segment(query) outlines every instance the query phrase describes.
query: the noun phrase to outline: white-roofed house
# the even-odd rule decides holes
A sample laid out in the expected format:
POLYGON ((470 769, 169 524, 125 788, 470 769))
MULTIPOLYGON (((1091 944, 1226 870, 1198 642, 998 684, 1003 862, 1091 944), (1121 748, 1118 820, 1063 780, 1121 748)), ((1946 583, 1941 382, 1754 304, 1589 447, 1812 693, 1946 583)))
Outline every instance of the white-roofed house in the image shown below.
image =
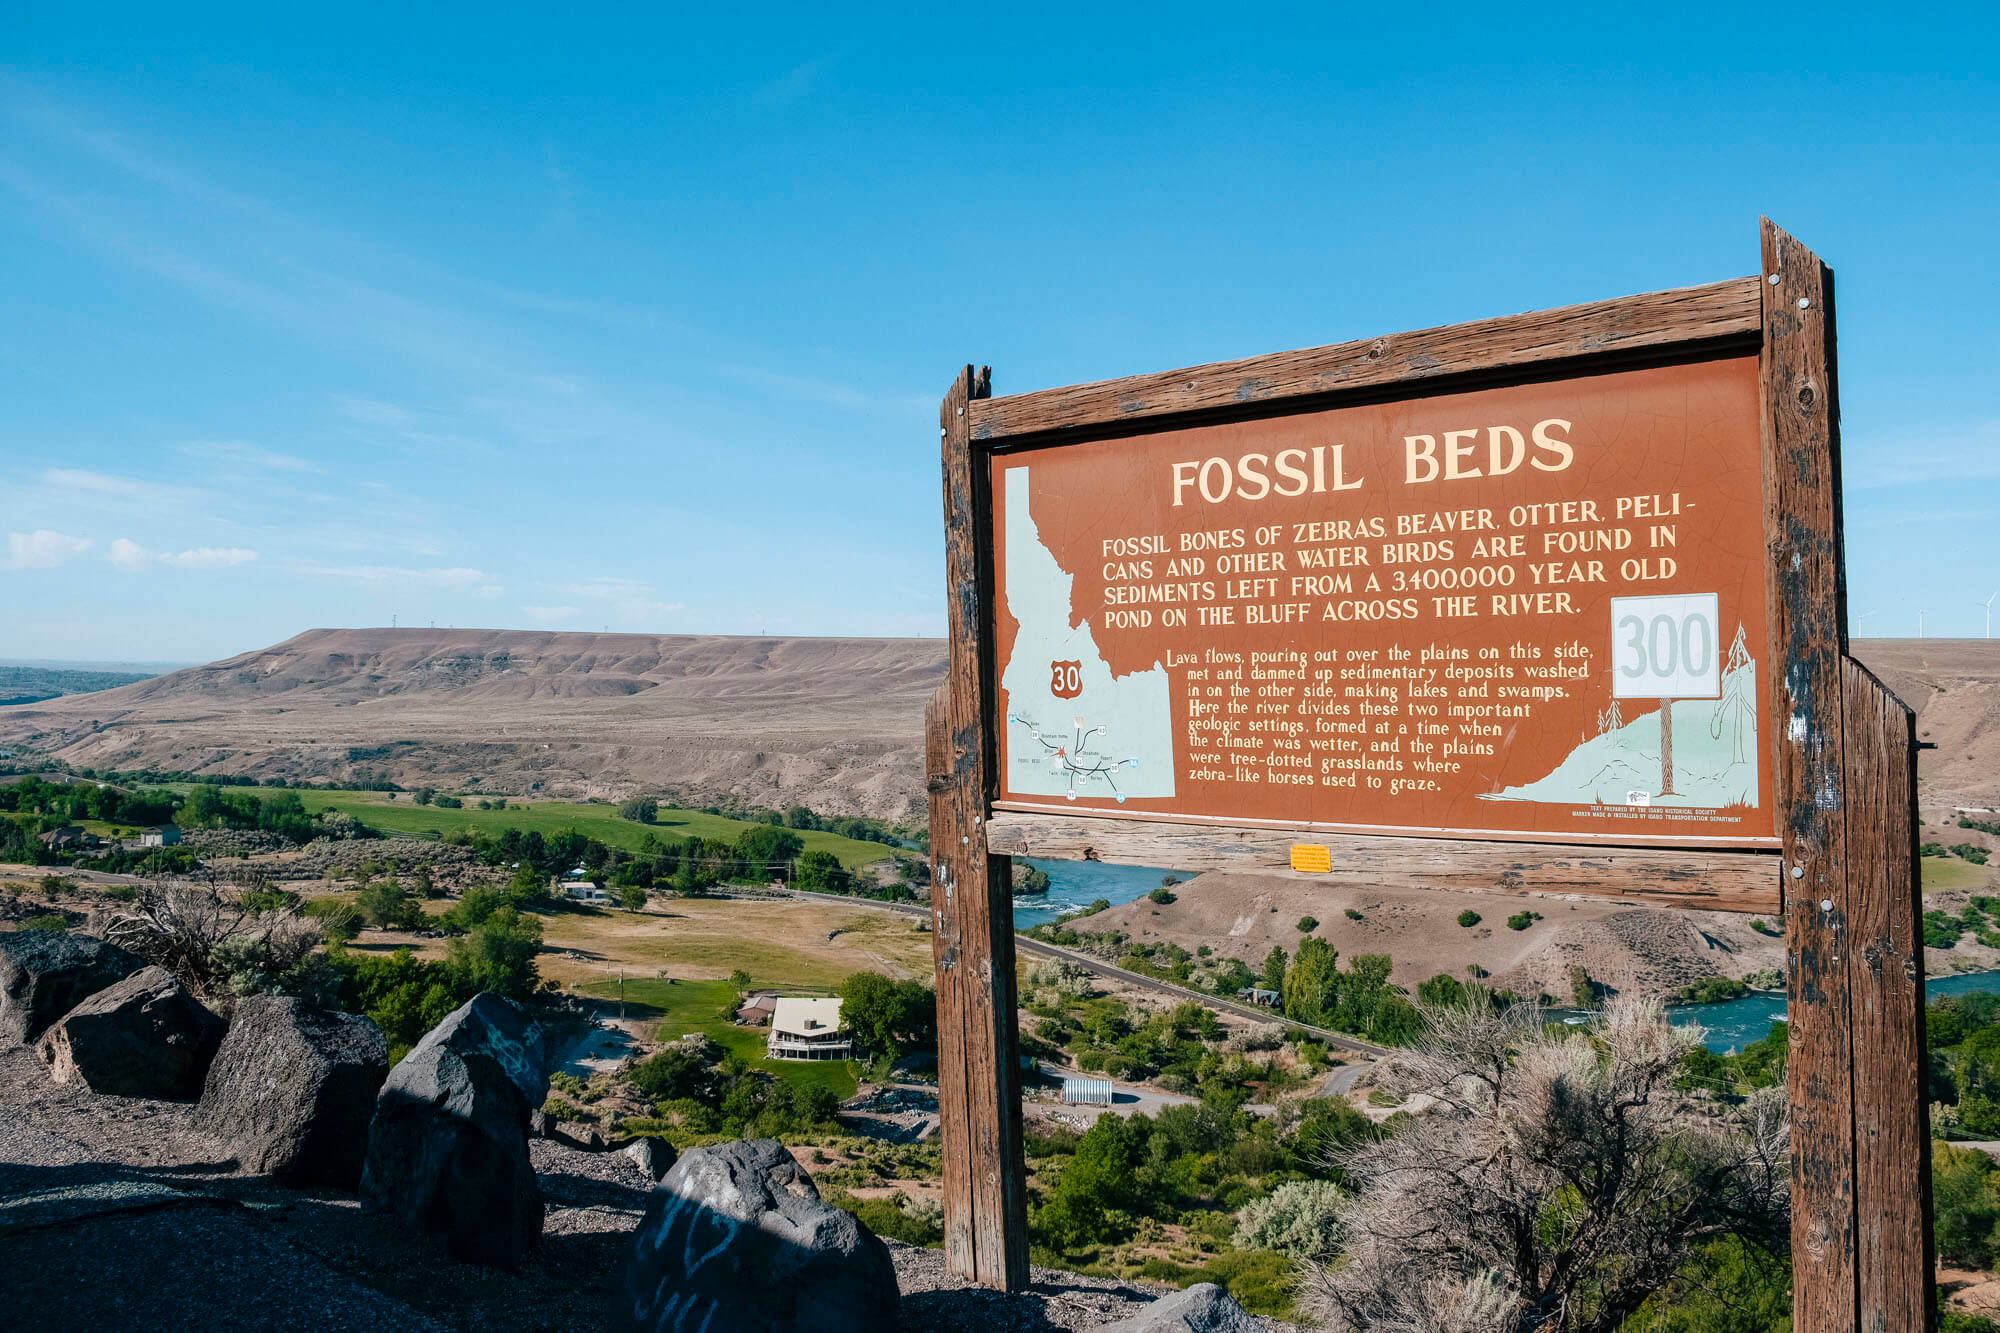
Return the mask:
POLYGON ((773 1008, 767 1051, 769 1058, 793 1060, 845 1060, 852 1056, 852 1042, 841 1025, 841 1001, 837 998, 778 997, 773 1008))

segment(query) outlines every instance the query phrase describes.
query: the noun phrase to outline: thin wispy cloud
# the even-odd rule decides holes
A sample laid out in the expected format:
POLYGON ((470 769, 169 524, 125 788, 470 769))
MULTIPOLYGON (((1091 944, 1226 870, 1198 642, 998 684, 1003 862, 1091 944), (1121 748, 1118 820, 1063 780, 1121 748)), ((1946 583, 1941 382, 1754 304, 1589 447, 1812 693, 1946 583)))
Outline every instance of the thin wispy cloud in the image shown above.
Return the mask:
POLYGON ((814 90, 824 72, 838 58, 829 56, 807 60, 795 66, 780 76, 755 88, 750 97, 751 104, 760 108, 773 109, 790 106, 809 96, 814 90))
POLYGON ((200 547, 177 551, 151 551, 133 540, 122 537, 113 541, 107 550, 106 557, 113 565, 128 572, 139 573, 157 566, 194 570, 209 570, 230 568, 251 563, 259 559, 258 551, 245 548, 200 547))
POLYGON ((1842 482, 1848 489, 1880 489, 1910 485, 1934 485, 1941 482, 2000 480, 2000 420, 1991 420, 1897 439, 1881 438, 1845 441, 1842 482))
POLYGON ((536 625, 547 625, 571 621, 577 618, 581 613, 579 608, 571 606, 524 606, 519 608, 522 615, 536 625))
POLYGON ((561 585, 560 591, 569 596, 587 599, 600 604, 622 622, 647 622, 682 611, 685 607, 679 602, 667 602, 657 597, 651 586, 634 579, 606 576, 561 585))
POLYGON ((431 568, 413 568, 375 565, 345 566, 302 564, 294 571, 308 576, 376 584, 392 584, 396 583, 458 589, 465 589, 489 583, 489 576, 478 569, 461 567, 431 568))
POLYGON ((41 480, 49 486, 93 496, 110 497, 153 505, 175 505, 201 497, 202 493, 194 488, 83 469, 61 468, 42 471, 41 480))
POLYGON ((718 373, 765 390, 802 401, 858 413, 879 412, 920 415, 935 411, 936 400, 919 394, 888 394, 868 391, 845 383, 784 374, 744 365, 717 366, 718 373))
POLYGON ((20 570, 54 568, 87 552, 94 544, 91 539, 64 534, 53 530, 43 529, 30 532, 9 532, 8 537, 8 552, 6 568, 20 570))
POLYGON ((178 446, 179 452, 192 458, 236 468, 256 469, 269 472, 319 473, 326 469, 308 460, 267 449, 243 441, 193 441, 178 446))

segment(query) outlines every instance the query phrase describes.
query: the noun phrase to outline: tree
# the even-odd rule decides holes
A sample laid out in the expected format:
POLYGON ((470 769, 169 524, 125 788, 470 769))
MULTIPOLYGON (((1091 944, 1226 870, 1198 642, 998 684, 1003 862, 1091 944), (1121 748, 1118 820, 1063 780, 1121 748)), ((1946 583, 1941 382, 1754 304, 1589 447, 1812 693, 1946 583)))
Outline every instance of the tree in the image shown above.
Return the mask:
POLYGON ((513 999, 526 999, 540 982, 536 960, 542 941, 542 928, 539 918, 522 914, 510 907, 501 907, 463 937, 451 939, 447 949, 446 963, 473 992, 490 990, 513 999))
POLYGON ((1684 1060, 1700 1036, 1669 1026, 1658 1002, 1615 997, 1591 1030, 1545 1029, 1539 1009, 1525 1004, 1498 1015, 1486 1006, 1432 1008, 1416 1044, 1388 1056, 1381 1082, 1403 1098, 1427 1093, 1436 1103, 1396 1134, 1331 1155, 1353 1191, 1339 1210, 1345 1249, 1338 1261, 1314 1265, 1302 1304, 1337 1329, 1612 1333, 1655 1292, 1676 1279, 1708 1244, 1729 1236, 1764 1252, 1778 1252, 1788 1240, 1789 1178, 1783 1093, 1759 1092, 1740 1109, 1725 1110, 1674 1091, 1684 1060))
POLYGON ((1572 1004, 1576 1009, 1589 1009, 1595 1007, 1597 1000, 1597 990, 1584 965, 1576 964, 1571 967, 1569 974, 1572 1004))
POLYGON ((1317 928, 1319 923, 1317 919, 1309 914, 1300 918, 1296 924, 1296 928, 1302 933, 1309 933, 1317 928))
POLYGON ((1282 992, 1288 959, 1286 952, 1282 946, 1274 945, 1262 965, 1261 988, 1274 992, 1282 992))
POLYGON ((841 1019, 857 1049, 892 1061, 909 1049, 931 1044, 935 1040, 936 1020, 935 997, 930 989, 915 981, 898 981, 876 972, 856 972, 840 983, 841 1019))
POLYGON ((657 821, 658 811, 658 802, 652 797, 641 797, 628 800, 619 807, 619 817, 634 822, 651 825, 657 821))
POLYGON ((749 878, 760 880, 785 876, 790 868, 790 863, 803 852, 803 843, 797 834, 776 824, 758 824, 744 831, 738 838, 736 851, 745 864, 744 872, 749 878))
POLYGON ((2000 1165, 1980 1150, 1932 1142, 1932 1174, 1937 1254, 1945 1261, 1972 1268, 1987 1269, 2000 1251, 2000 1165))
POLYGON ((1147 896, 1154 903, 1164 905, 1172 903, 1176 900, 1175 895, 1165 885, 1152 889, 1147 896))
POLYGON ((1331 1023, 1338 999, 1340 980, 1337 970, 1338 952, 1324 939, 1310 935, 1301 940, 1295 959, 1285 975, 1283 990, 1283 1010, 1287 1016, 1297 1021, 1319 1025, 1331 1023))
POLYGON ((414 928, 422 922, 424 914, 393 877, 365 885, 355 899, 355 907, 367 924, 376 928, 403 930, 414 928))
POLYGON ((636 912, 645 906, 647 899, 647 890, 642 886, 635 883, 629 883, 619 888, 619 902, 626 910, 636 912))
POLYGON ((1465 928, 1469 928, 1478 924, 1482 918, 1479 913, 1470 909, 1464 909, 1457 916, 1458 925, 1465 928))
POLYGON ((1125 1208, 1137 1187, 1137 1160, 1140 1135, 1123 1116, 1104 1115, 1083 1135, 1073 1156, 1057 1177, 1039 1217, 1040 1229, 1062 1249, 1098 1244, 1110 1238, 1114 1223, 1108 1213, 1125 1208))
POLYGON ((804 852, 798 858, 794 883, 796 888, 809 891, 835 893, 844 892, 848 884, 848 874, 836 855, 827 851, 816 849, 804 852))

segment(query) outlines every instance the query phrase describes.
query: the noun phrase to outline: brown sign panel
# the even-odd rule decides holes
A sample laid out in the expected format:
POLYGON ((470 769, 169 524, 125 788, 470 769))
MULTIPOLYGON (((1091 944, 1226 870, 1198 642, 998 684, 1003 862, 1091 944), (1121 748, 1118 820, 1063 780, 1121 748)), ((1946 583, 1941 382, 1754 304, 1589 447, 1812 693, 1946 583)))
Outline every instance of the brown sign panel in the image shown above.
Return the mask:
POLYGON ((1752 355, 1185 428, 994 455, 991 475, 1000 808, 1278 826, 1585 842, 1760 847, 1774 846, 1765 590, 1758 363, 1752 355))

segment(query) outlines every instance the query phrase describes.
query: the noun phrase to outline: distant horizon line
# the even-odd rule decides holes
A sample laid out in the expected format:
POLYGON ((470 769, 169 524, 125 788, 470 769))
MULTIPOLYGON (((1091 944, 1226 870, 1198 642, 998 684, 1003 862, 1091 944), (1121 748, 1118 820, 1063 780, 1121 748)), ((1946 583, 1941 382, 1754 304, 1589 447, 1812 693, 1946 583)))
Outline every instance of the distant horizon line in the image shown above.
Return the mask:
MULTIPOLYGON (((304 636, 321 633, 382 632, 396 634, 482 633, 524 634, 605 638, 689 638, 845 642, 865 641, 947 644, 945 636, 840 634, 754 634, 690 631, 610 631, 566 630, 493 626, 359 626, 313 626, 262 648, 242 649, 202 661, 172 661, 156 659, 113 659, 0 657, 0 666, 30 667, 54 670, 152 670, 156 675, 190 669, 278 646, 304 636)), ((1918 643, 1957 644, 2000 643, 1997 639, 1979 636, 1938 636, 1850 635, 1850 643, 1918 643)))

